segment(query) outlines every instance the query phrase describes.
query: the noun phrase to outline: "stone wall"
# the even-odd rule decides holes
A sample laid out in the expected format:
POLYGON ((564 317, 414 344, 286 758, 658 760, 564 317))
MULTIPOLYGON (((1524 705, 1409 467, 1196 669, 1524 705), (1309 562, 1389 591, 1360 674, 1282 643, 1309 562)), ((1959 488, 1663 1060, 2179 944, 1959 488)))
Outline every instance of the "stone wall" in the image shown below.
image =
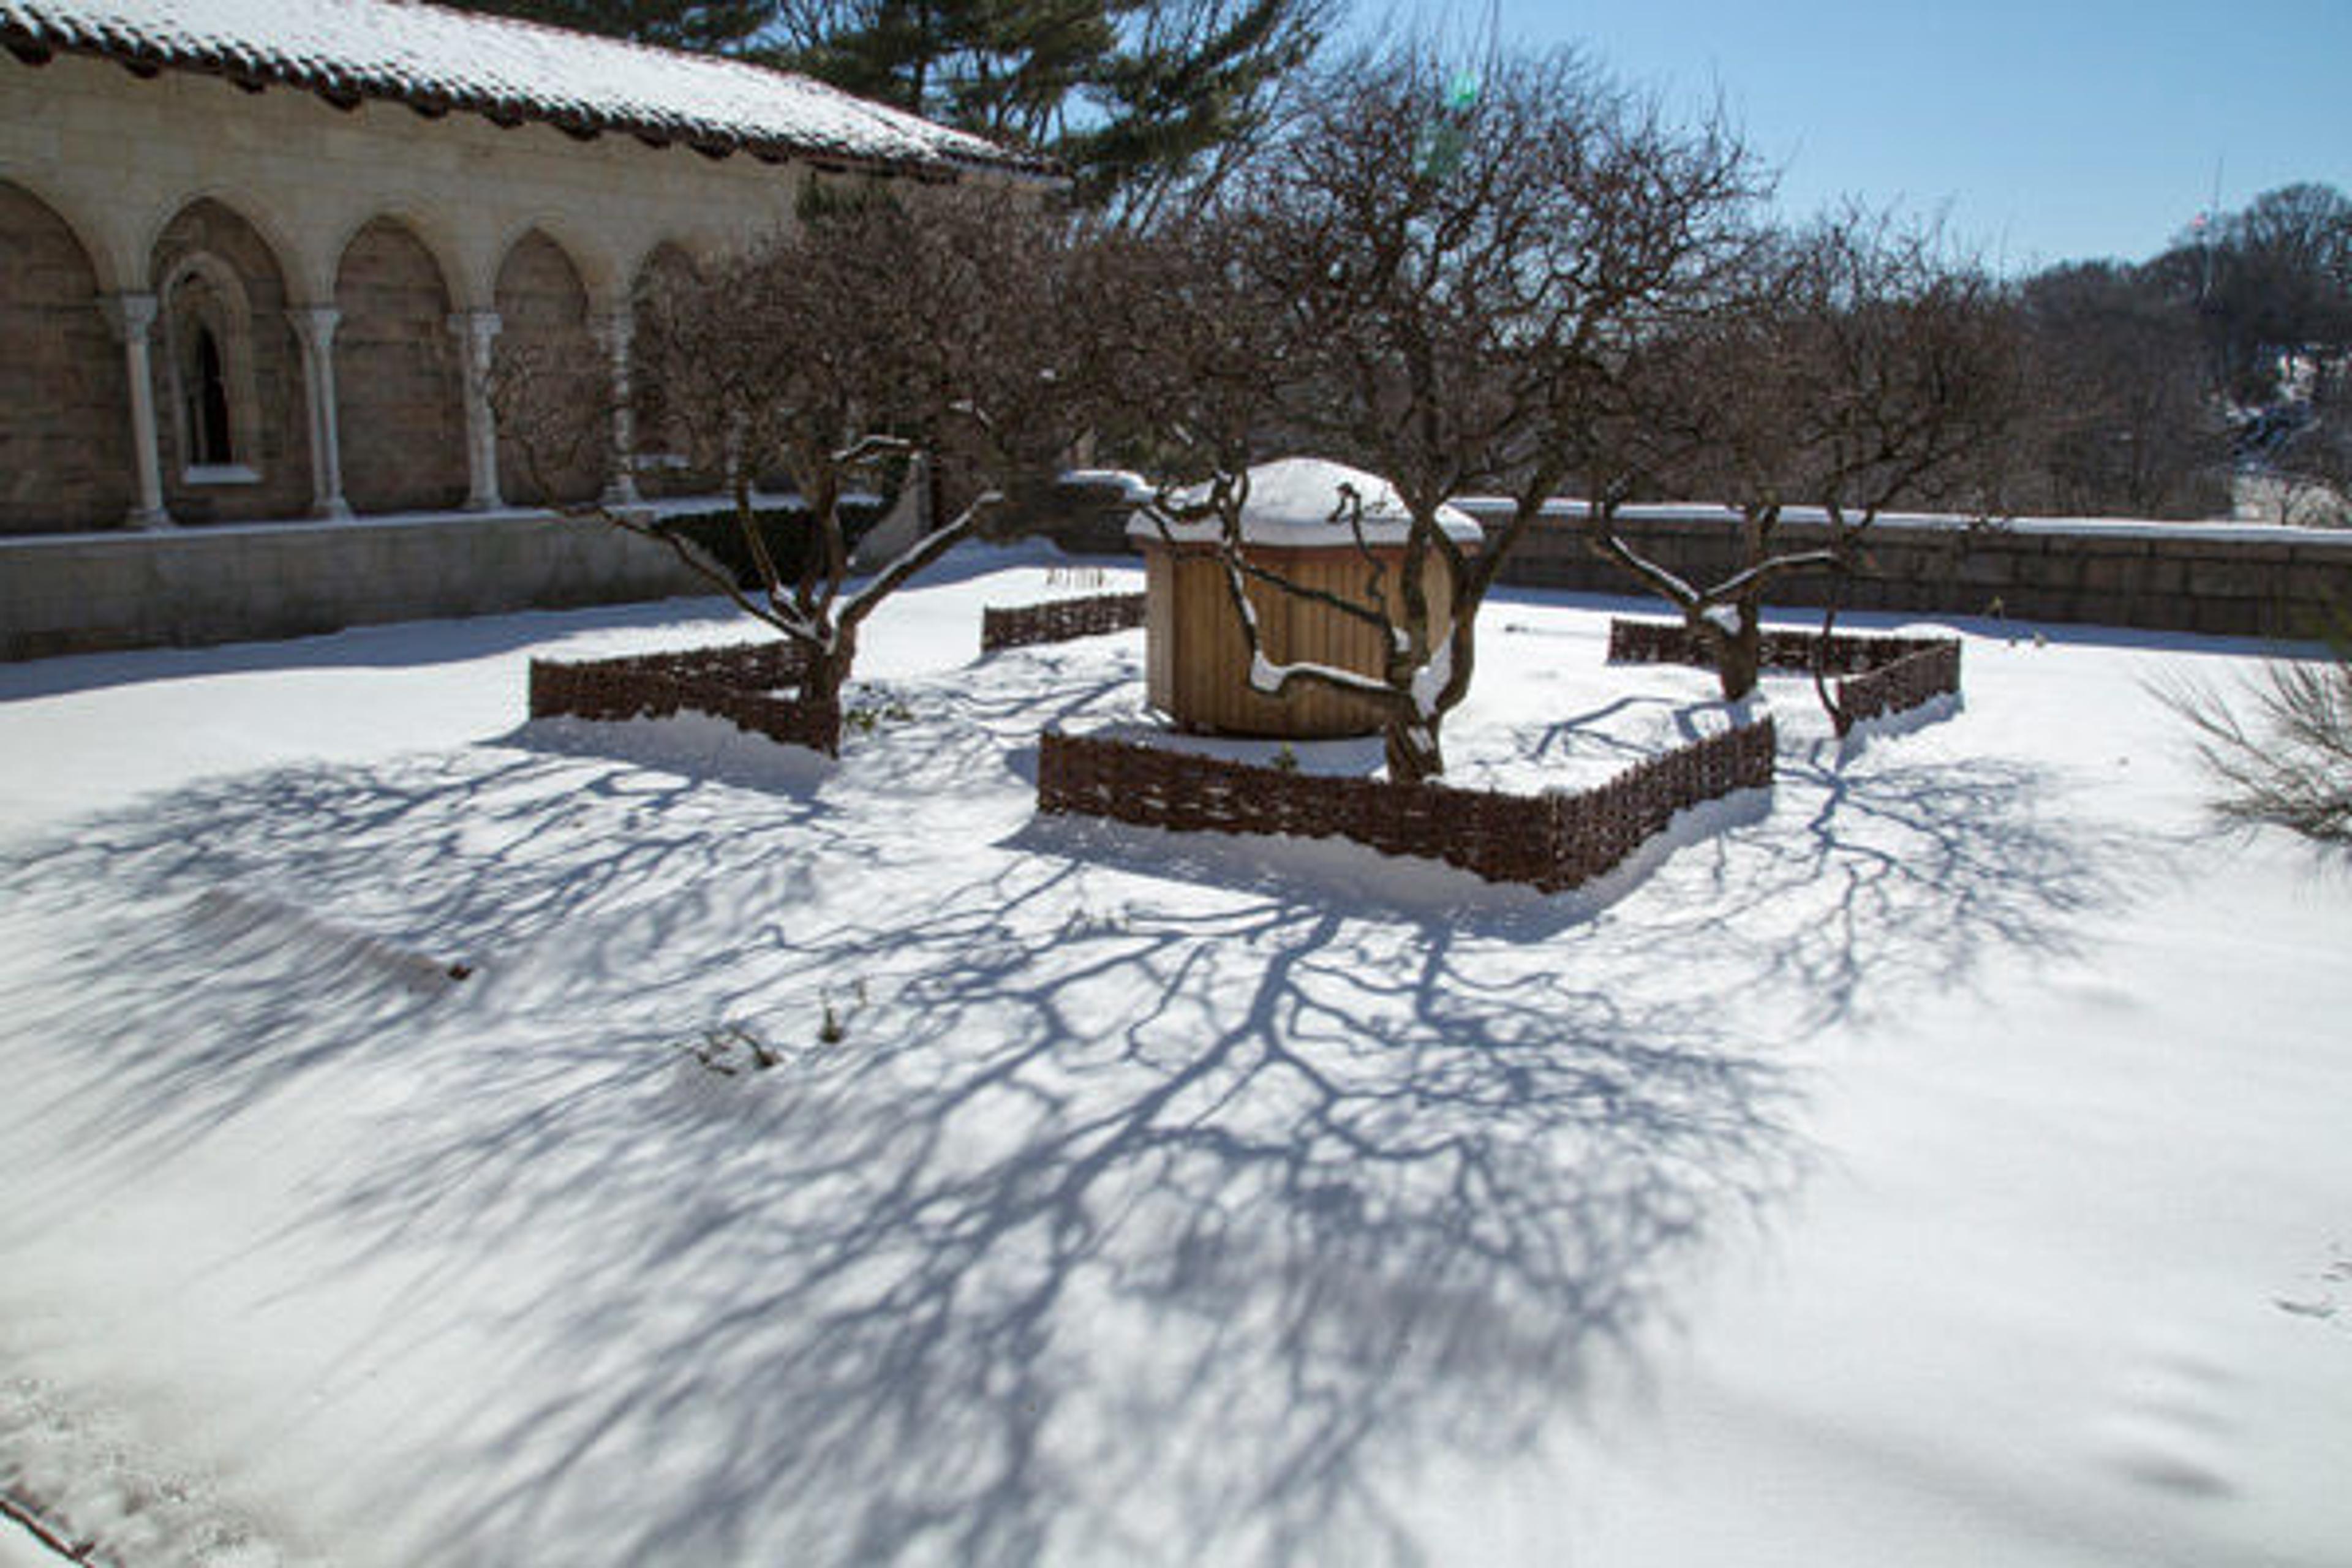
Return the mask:
POLYGON ((603 461, 610 424, 604 360, 588 325, 588 298, 581 279, 561 247, 535 229, 514 245, 499 274, 495 301, 502 324, 496 353, 501 386, 499 466, 506 498, 530 504, 577 502, 593 498, 604 483, 603 461))
POLYGON ((339 269, 334 303, 342 315, 336 335, 338 403, 345 496, 354 511, 368 512, 455 509, 467 498, 467 481, 457 343, 447 325, 453 304, 433 256, 403 224, 380 217, 364 226, 347 247, 339 269))
MULTIPOLYGON (((2352 534, 2266 527, 2039 520, 1974 528, 1954 519, 1902 518, 1885 520, 1867 535, 1861 574, 1838 585, 1825 574, 1783 578, 1769 595, 1774 605, 1808 608, 1826 603, 1834 586, 1841 605, 1856 610, 2011 618, 2223 635, 2310 636, 2331 608, 2352 613, 2352 534)), ((1592 555, 1565 511, 1539 521, 1504 570, 1505 583, 1618 595, 1643 591, 1622 570, 1592 555)), ((1628 537, 1660 564, 1694 582, 1719 579, 1736 567, 1736 538, 1722 515, 1701 509, 1657 508, 1628 525, 1628 537)), ((1798 551, 1826 542, 1827 531, 1818 524, 1783 523, 1780 547, 1798 551)), ((1474 500, 1465 506, 1491 527, 1503 521, 1500 508, 1474 500)))
MULTIPOLYGON (((161 292, 196 226, 248 296, 250 351, 238 387, 255 478, 219 471, 187 483, 182 388, 160 318, 149 348, 163 505, 174 521, 208 523, 308 515, 329 507, 317 493, 305 363, 289 309, 316 330, 326 310, 345 313, 332 332, 343 500, 360 512, 446 504, 466 499, 466 408, 450 311, 496 332, 492 311, 512 302, 520 343, 550 326, 574 357, 606 363, 588 327, 626 311, 634 282, 654 255, 709 256, 789 222, 811 175, 806 167, 647 146, 625 134, 583 142, 549 124, 502 127, 469 113, 428 120, 397 103, 369 101, 341 110, 303 90, 248 91, 209 75, 172 71, 143 79, 109 62, 62 56, 37 67, 0 51, 0 534, 120 527, 139 503, 126 349, 110 328, 107 309, 161 292)), ((602 457, 576 463, 558 493, 592 494, 606 478, 602 457)), ((513 472, 492 476, 492 489, 519 500, 530 488, 513 472)))
POLYGON ((708 587, 659 546, 598 522, 522 511, 476 517, 237 526, 146 534, 120 533, 0 540, 0 660, 106 649, 315 635, 362 624, 708 594, 708 587))
POLYGON ((114 525, 133 501, 123 357, 95 305, 98 287, 89 258, 70 230, 46 205, 0 180, 0 534, 114 525))
MULTIPOLYGON (((1905 614, 1984 616, 2238 636, 2310 637, 2330 614, 2352 614, 2352 533, 2249 525, 2038 520, 1978 527, 1953 518, 1905 517, 1884 520, 1868 535, 1862 574, 1836 586, 1845 608, 1905 614)), ((1641 597, 1645 590, 1622 569, 1592 554, 1578 531, 1572 504, 1552 508, 1517 549, 1501 577, 1506 584, 1641 597)), ((1720 509, 1648 506, 1625 525, 1626 536, 1659 564, 1695 583, 1721 579, 1737 566, 1737 535, 1720 509)), ((1128 492, 1117 483, 1093 480, 1061 485, 1053 502, 1021 520, 1022 527, 1076 553, 1129 553, 1128 492)), ((1783 578, 1769 596, 1775 606, 1816 608, 1828 600, 1833 583, 1825 573, 1783 578)), ((1801 551, 1827 542, 1825 528, 1794 521, 1782 525, 1782 547, 1801 551)), ((1504 503, 1473 499, 1457 503, 1492 531, 1508 518, 1504 503)))

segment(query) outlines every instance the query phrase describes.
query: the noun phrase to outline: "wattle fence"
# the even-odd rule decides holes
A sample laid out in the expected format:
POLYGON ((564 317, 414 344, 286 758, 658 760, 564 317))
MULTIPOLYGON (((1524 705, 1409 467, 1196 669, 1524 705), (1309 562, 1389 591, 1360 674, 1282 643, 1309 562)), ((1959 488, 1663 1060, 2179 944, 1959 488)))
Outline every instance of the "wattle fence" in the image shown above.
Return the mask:
POLYGON ((837 756, 842 719, 838 705, 778 694, 805 681, 807 658, 795 644, 774 641, 584 661, 531 660, 529 674, 530 713, 533 719, 563 716, 609 721, 696 711, 725 719, 745 731, 837 756))
POLYGON ((1957 695, 1960 689, 1960 644, 1956 640, 1942 641, 1850 679, 1842 679, 1836 684, 1834 724, 1840 736, 1848 732, 1853 725, 1866 720, 1915 708, 1945 695, 1957 695))
POLYGON ((983 608, 981 650, 984 653, 1016 647, 1062 641, 1142 626, 1146 618, 1146 596, 1139 592, 1066 598, 1021 606, 983 608))
MULTIPOLYGON (((1948 647, 1957 648, 1956 639, 1832 634, 1825 647, 1819 633, 1769 628, 1760 634, 1760 661, 1763 668, 1811 673, 1819 656, 1824 674, 1839 676, 1868 672, 1911 656, 1948 647)), ((1681 623, 1611 620, 1608 660, 1622 663, 1666 663, 1712 668, 1713 659, 1707 642, 1681 623)))
POLYGON ((1093 816, 1174 831, 1347 837, 1386 854, 1436 858, 1491 881, 1526 883, 1549 893, 1577 886, 1607 873, 1668 825, 1677 811, 1738 791, 1770 787, 1774 777, 1776 736, 1770 721, 1735 729, 1641 763, 1582 794, 1524 795, 1316 774, 1249 764, 1129 742, 1047 732, 1040 738, 1039 811, 1093 816))
MULTIPOLYGON (((1825 639, 1816 633, 1768 629, 1761 634, 1760 664, 1766 669, 1810 673, 1819 666, 1823 674, 1839 677, 1834 694, 1833 728, 1842 736, 1861 721, 1916 707, 1943 695, 1958 695, 1960 689, 1961 646, 1958 638, 1927 638, 1834 634, 1825 639)), ((1608 658, 1612 662, 1679 664, 1711 668, 1714 661, 1707 641, 1682 624, 1612 619, 1608 658)))

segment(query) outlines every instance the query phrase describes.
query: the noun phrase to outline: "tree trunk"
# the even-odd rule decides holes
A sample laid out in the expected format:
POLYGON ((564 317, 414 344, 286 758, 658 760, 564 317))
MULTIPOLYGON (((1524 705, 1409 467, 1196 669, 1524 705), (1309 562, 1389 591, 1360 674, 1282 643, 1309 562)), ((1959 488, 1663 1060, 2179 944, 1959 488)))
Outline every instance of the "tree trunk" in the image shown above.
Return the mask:
POLYGON ((835 716, 832 730, 833 743, 823 748, 828 754, 838 755, 842 694, 852 670, 856 651, 855 628, 839 628, 830 647, 810 644, 800 694, 801 704, 807 708, 826 708, 835 716))
POLYGON ((1692 616, 1689 623, 1712 652, 1721 690, 1727 700, 1737 701, 1751 694, 1759 681, 1761 663, 1760 608, 1754 601, 1743 601, 1734 605, 1737 630, 1727 628, 1703 614, 1692 616))
POLYGON ((803 701, 838 706, 842 691, 851 672, 851 658, 842 650, 822 650, 812 648, 807 660, 800 695, 803 701))
POLYGON ((1437 718, 1423 721, 1416 717, 1411 720, 1390 720, 1383 731, 1385 757, 1390 781, 1401 784, 1423 784, 1443 775, 1444 766, 1437 718))

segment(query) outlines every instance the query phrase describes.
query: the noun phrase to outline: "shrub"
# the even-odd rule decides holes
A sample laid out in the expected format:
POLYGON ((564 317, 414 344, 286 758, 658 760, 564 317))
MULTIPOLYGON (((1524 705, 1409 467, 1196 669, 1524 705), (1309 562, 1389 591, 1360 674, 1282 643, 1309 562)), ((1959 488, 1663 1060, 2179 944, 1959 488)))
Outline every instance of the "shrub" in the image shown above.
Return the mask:
MULTIPOLYGON (((739 587, 754 591, 763 586, 761 574, 731 507, 671 514, 659 522, 660 531, 683 537, 724 565, 739 587)), ((756 510, 753 520, 782 578, 789 582, 799 578, 809 565, 818 535, 808 511, 797 506, 773 506, 756 510)), ((842 500, 840 507, 845 541, 851 549, 878 521, 887 509, 879 498, 842 500)))
POLYGON ((2352 616, 2339 617, 2330 637, 2333 658, 2315 661, 2275 661, 2232 700, 2208 689, 2181 688, 2166 698, 2196 731, 2199 757, 2216 789, 2209 805, 2224 821, 2245 825, 2267 824, 2284 827, 2323 845, 2352 850, 2352 616))

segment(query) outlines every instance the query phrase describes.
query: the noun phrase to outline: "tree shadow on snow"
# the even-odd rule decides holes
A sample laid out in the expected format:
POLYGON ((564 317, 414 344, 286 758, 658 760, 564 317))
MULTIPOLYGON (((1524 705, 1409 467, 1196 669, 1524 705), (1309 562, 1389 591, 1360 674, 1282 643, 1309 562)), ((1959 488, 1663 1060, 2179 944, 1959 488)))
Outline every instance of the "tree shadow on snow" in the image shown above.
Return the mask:
MULTIPOLYGON (((1427 1499, 1531 1454, 1549 1429, 1604 1415, 1715 1240, 1774 1214, 1806 1169, 1802 1087, 1774 1043, 1878 1004, 1961 987, 1995 951, 2062 949, 2076 919, 2119 895, 2119 847, 2049 816, 2046 779, 2024 765, 1907 762, 1891 746, 1848 768, 1787 755, 1773 813, 1675 853, 1628 896, 1570 921, 1543 900, 1382 900, 1308 856, 1285 879, 1207 869, 1035 825, 1005 762, 1045 710, 994 680, 981 692, 908 688, 933 712, 826 768, 763 784, 533 725, 501 745, 361 769, 294 769, 195 786, 0 862, 0 920, 71 926, 77 939, 0 998, 16 1028, 74 1031, 89 1058, 85 1090, 41 1113, 80 1118, 88 1136, 160 1153, 304 1083, 404 1083, 409 1099, 352 1112, 352 1152, 311 1178, 282 1244, 320 1284, 383 1260, 424 1259, 418 1290, 366 1329, 382 1357, 460 1332, 507 1370, 448 1432, 365 1459, 457 1562, 1417 1562, 1444 1522, 1427 1499), (762 1042, 775 1065, 697 1058, 721 1021, 762 1042)), ((1072 717, 1114 699, 1108 682, 1055 707, 1072 717)))
POLYGON ((1016 861, 886 931, 847 929, 799 949, 788 993, 864 973, 893 977, 835 1044, 815 1038, 814 1014, 753 1013, 781 1064, 720 1077, 673 1044, 630 1063, 604 1060, 561 1107, 501 1096, 488 1114, 412 1138, 320 1216, 334 1232, 386 1245, 409 1237, 479 1258, 554 1240, 571 1262, 511 1326, 534 1349, 477 1447, 436 1457, 413 1480, 461 1505, 446 1529, 483 1560, 895 1562, 1414 1560, 1423 1527, 1401 1500, 1428 1465, 1507 1462, 1613 1374, 1628 1374, 1694 1242, 1787 1192, 1802 1160, 1792 1088, 1767 1063, 1726 1052, 1712 1026, 1465 952, 1443 927, 1367 926, 1313 900, 1249 896, 1202 908, 1089 907, 1081 868, 1016 861), (680 1487, 645 1485, 690 1454, 680 1487))

